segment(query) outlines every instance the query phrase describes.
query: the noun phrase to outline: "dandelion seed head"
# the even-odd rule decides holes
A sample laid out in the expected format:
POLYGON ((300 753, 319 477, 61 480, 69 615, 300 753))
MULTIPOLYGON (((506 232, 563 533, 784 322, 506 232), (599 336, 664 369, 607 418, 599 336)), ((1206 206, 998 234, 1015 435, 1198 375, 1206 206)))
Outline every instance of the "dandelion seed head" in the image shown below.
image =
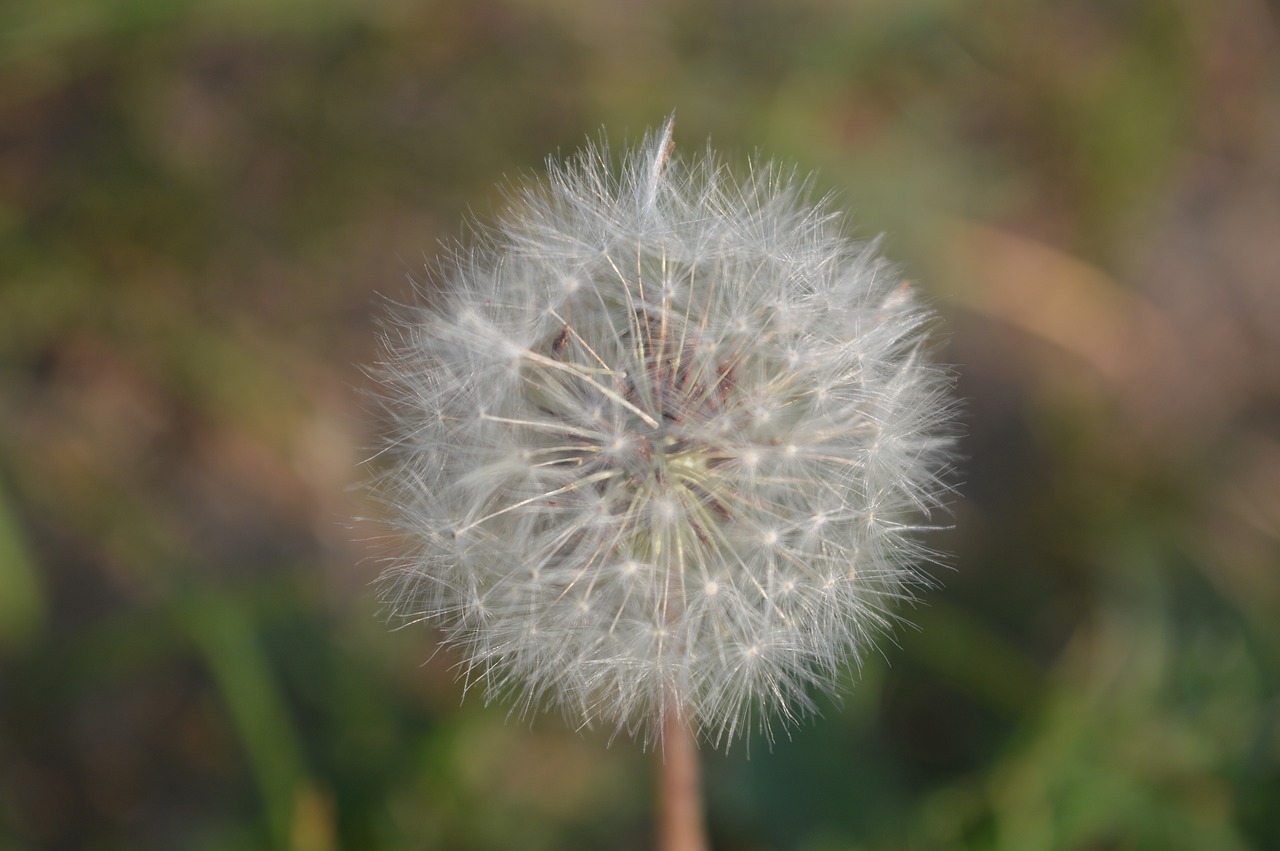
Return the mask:
POLYGON ((895 605, 927 581, 918 566, 933 556, 918 538, 945 495, 950 409, 947 373, 927 358, 930 315, 872 245, 848 240, 827 203, 810 201, 805 185, 777 166, 757 162, 742 179, 733 177, 712 153, 687 160, 670 150, 670 124, 612 165, 606 149, 592 146, 565 164, 551 163, 546 182, 520 190, 506 216, 440 270, 441 288, 399 316, 385 344, 394 459, 379 487, 413 547, 383 578, 385 599, 395 616, 435 622, 458 652, 464 677, 525 711, 555 706, 581 725, 604 723, 653 739, 665 711, 675 705, 716 745, 813 711, 811 691, 834 688, 836 678, 894 618, 895 605))

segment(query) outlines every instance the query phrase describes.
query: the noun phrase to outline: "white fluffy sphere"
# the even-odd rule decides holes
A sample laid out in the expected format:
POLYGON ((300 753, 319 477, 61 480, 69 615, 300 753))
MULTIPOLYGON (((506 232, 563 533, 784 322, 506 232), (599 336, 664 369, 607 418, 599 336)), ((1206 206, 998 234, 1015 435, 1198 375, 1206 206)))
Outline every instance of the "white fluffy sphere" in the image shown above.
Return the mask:
POLYGON ((380 488, 415 547, 384 576, 386 598, 395 615, 433 621, 462 656, 464 677, 526 709, 553 704, 583 726, 600 721, 653 736, 667 712, 681 712, 714 744, 812 708, 811 687, 827 688, 891 618, 890 606, 924 581, 916 565, 929 555, 917 535, 944 493, 950 411, 947 374, 924 356, 931 315, 870 244, 849 242, 826 203, 812 204, 788 175, 761 163, 736 180, 709 154, 690 163, 673 154, 670 122, 614 167, 597 147, 552 170, 548 182, 519 191, 506 218, 451 260, 426 305, 401 312, 388 335, 385 377, 395 424, 394 461, 380 488))

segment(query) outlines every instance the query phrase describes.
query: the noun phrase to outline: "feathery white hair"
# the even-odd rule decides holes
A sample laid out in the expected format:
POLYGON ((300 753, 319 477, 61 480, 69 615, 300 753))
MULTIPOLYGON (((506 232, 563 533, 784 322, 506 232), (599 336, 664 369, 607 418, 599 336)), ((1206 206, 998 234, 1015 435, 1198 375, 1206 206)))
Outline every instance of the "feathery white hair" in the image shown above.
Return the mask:
POLYGON ((931 555, 917 536, 945 493, 950 407, 947 373, 925 357, 931 315, 870 244, 848 241, 827 202, 810 203, 804 184, 770 164, 755 163, 741 180, 731 177, 712 153, 688 162, 672 152, 672 119, 613 167, 605 147, 591 146, 565 165, 550 164, 548 182, 517 190, 509 214, 443 267, 440 290, 398 315, 385 342, 395 461, 379 487, 415 547, 383 576, 385 598, 394 615, 434 622, 461 655, 463 677, 526 711, 551 704, 582 725, 603 722, 654 739, 667 713, 679 712, 715 745, 813 710, 812 687, 832 689, 841 673, 892 620, 891 605, 926 581, 916 566, 931 555))

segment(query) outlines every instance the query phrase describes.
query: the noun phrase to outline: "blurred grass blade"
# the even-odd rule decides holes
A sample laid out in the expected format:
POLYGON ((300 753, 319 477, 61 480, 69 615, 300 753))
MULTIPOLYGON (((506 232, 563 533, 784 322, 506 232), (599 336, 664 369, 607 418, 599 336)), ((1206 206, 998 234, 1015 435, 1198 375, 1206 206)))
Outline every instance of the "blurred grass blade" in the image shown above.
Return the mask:
POLYGON ((284 700, 275 682, 250 620, 237 602, 216 590, 198 588, 178 609, 181 627, 189 633, 209 665, 232 720, 244 744, 262 794, 273 847, 301 851, 321 851, 332 843, 316 840, 329 832, 318 828, 310 816, 324 810, 313 805, 321 798, 308 777, 301 748, 284 700))
POLYGON ((47 609, 36 565, 27 547, 8 498, 4 483, 0 479, 0 649, 23 645, 32 639, 43 627, 47 609))
POLYGON ((960 689, 996 709, 1014 714, 1029 712, 1043 696, 1045 689, 1044 675, 1031 657, 963 608, 938 602, 912 615, 919 630, 904 631, 900 641, 916 660, 960 689), (951 640, 942 642, 923 637, 934 634, 949 635, 951 640))

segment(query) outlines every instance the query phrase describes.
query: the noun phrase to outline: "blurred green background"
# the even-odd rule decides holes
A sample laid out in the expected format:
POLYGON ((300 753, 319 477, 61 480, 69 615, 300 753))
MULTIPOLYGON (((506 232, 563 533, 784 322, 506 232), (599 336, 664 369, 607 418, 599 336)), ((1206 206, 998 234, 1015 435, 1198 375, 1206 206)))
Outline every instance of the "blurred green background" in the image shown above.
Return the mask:
POLYGON ((1242 849, 1280 846, 1280 12, 1266 0, 892 0, 422 1, 408 0, 8 0, 0 5, 0 849, 644 849, 651 843, 651 755, 603 730, 577 735, 552 716, 522 724, 460 690, 428 627, 388 631, 370 584, 388 551, 357 483, 379 428, 361 397, 386 299, 397 299, 470 209, 483 218, 501 207, 495 182, 533 173, 606 127, 612 140, 632 139, 678 109, 677 142, 696 151, 708 137, 740 163, 755 150, 797 163, 853 212, 852 234, 876 236, 942 312, 965 406, 961 494, 951 528, 932 540, 954 556, 908 628, 867 661, 848 697, 788 737, 704 755, 715 849, 1242 849))

